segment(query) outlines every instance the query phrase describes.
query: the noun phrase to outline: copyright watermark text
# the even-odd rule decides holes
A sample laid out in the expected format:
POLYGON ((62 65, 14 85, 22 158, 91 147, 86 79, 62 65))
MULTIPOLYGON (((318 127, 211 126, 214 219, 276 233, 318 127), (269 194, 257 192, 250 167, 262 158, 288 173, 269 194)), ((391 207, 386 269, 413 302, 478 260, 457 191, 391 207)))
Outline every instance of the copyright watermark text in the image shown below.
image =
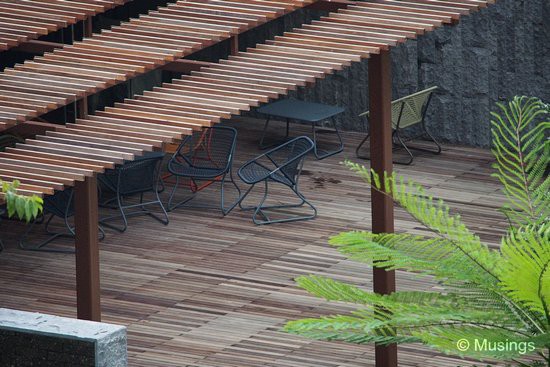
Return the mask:
POLYGON ((485 338, 465 339, 457 340, 456 347, 460 352, 475 351, 483 352, 484 351, 509 352, 517 352, 522 355, 533 352, 536 348, 534 342, 516 341, 506 339, 505 341, 491 341, 485 338))

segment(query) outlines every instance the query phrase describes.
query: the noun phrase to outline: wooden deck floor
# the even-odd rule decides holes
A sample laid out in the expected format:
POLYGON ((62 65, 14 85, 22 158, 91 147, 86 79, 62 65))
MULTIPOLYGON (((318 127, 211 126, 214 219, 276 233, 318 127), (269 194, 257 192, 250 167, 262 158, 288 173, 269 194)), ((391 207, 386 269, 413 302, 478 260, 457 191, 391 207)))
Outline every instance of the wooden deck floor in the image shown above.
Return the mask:
MULTIPOLYGON (((260 366, 317 367, 354 367, 373 366, 373 347, 313 341, 280 332, 280 328, 286 320, 323 314, 347 312, 350 306, 325 302, 307 295, 293 286, 293 278, 300 274, 319 273, 371 288, 371 270, 364 265, 346 260, 326 244, 329 235, 348 229, 368 229, 370 225, 369 191, 365 184, 339 164, 345 157, 354 157, 353 149, 361 137, 358 133, 346 133, 346 153, 321 161, 307 160, 302 183, 302 191, 319 209, 319 217, 314 221, 266 226, 253 226, 249 213, 236 210, 223 219, 217 211, 197 209, 178 209, 170 214, 171 223, 166 227, 146 217, 132 218, 128 232, 121 234, 109 231, 101 246, 101 272, 103 321, 128 326, 130 366, 165 367, 171 366, 232 367, 260 366)), ((427 186, 433 195, 446 199, 462 214, 466 223, 486 240, 495 245, 505 225, 503 218, 492 209, 503 199, 495 180, 489 177, 491 156, 488 151, 467 148, 447 147, 440 157, 421 153, 411 167, 397 166, 400 172, 427 186)), ((21 223, 4 221, 0 226, 7 250, 0 254, 0 307, 5 307, 75 317, 74 255, 67 254, 35 253, 17 250, 16 241, 25 228, 21 223)), ((400 366, 466 366, 472 363, 437 354, 419 345, 408 345, 400 348, 400 366)), ((242 119, 235 122, 240 132, 236 165, 257 154, 256 143, 262 122, 242 119)), ((428 280, 398 273, 398 289, 427 289, 433 286, 428 280)), ((402 211, 396 211, 396 227, 399 231, 422 232, 422 228, 402 211)), ((212 187, 203 192, 202 200, 212 200, 219 190, 212 187)), ((276 199, 285 198, 284 191, 276 188, 276 199)))

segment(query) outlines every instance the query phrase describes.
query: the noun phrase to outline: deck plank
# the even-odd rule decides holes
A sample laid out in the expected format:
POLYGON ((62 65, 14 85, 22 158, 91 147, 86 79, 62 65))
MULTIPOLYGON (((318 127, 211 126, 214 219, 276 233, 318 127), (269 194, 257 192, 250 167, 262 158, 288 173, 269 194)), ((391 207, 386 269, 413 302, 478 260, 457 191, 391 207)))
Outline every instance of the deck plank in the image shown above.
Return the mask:
MULTIPOLYGON (((339 164, 345 157, 354 158, 353 149, 363 136, 356 133, 343 133, 347 144, 344 154, 321 161, 307 160, 302 181, 302 191, 319 209, 320 216, 314 221, 258 227, 253 225, 249 213, 236 210, 223 219, 218 212, 195 209, 180 209, 170 213, 171 222, 167 228, 146 217, 131 218, 128 232, 120 234, 108 231, 106 240, 101 243, 101 275, 103 320, 128 326, 130 366, 257 367, 347 367, 374 366, 374 351, 372 347, 314 341, 283 333, 279 330, 286 320, 349 311, 350 305, 330 303, 311 297, 294 287, 292 278, 307 273, 322 274, 368 288, 372 286, 371 270, 366 266, 346 259, 326 244, 330 235, 347 229, 368 229, 370 225, 370 194, 365 184, 339 164)), ((472 148, 447 146, 441 156, 420 153, 411 167, 396 166, 397 171, 427 186, 430 193, 449 200, 453 209, 462 214, 464 221, 495 247, 507 223, 493 208, 504 199, 497 182, 489 176, 492 159, 488 151, 472 148)), ((2 222, 0 229, 7 248, 0 256, 0 307, 5 307, 75 317, 74 257, 70 255, 23 252, 17 249, 16 240, 25 227, 19 222, 2 222)), ((418 344, 400 347, 400 366, 471 366, 474 362, 445 357, 418 344)), ((230 121, 240 132, 235 167, 257 154, 256 144, 263 124, 257 120, 240 118, 230 121)), ((435 288, 431 280, 397 272, 398 290, 435 288)), ((427 232, 399 208, 396 212, 396 230, 414 233, 427 232)), ((217 189, 208 188, 201 199, 207 201, 216 199, 217 189)), ((285 197, 285 191, 274 187, 274 197, 279 200, 285 197)))

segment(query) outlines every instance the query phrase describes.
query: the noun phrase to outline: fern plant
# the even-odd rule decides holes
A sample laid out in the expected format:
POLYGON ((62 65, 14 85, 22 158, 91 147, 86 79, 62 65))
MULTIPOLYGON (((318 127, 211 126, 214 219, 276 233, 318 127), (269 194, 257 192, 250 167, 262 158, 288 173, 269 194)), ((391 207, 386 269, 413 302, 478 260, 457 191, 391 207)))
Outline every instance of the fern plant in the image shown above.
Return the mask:
POLYGON ((342 233, 330 239, 330 243, 351 259, 389 270, 404 270, 434 278, 441 286, 441 292, 410 291, 381 295, 322 276, 306 276, 297 278, 297 284, 312 294, 329 300, 355 303, 359 307, 351 314, 296 320, 286 324, 285 331, 317 339, 344 341, 354 343, 377 343, 382 344, 420 342, 448 354, 482 359, 491 358, 510 361, 523 366, 550 365, 550 215, 548 166, 550 159, 550 145, 547 136, 550 122, 544 120, 550 112, 547 105, 535 98, 517 97, 508 103, 498 105, 499 112, 493 114, 492 128, 495 159, 495 175, 502 184, 508 202, 502 209, 509 220, 510 226, 498 250, 492 249, 465 226, 459 215, 452 214, 448 205, 427 195, 422 187, 394 174, 381 177, 364 167, 350 162, 345 163, 376 189, 389 196, 434 234, 426 236, 397 233, 378 234, 354 231, 342 233), (538 361, 529 363, 520 361, 521 357, 538 353, 538 361))
POLYGON ((35 195, 31 196, 25 196, 17 193, 17 189, 20 185, 19 181, 16 180, 10 183, 5 181, 0 180, 1 192, 5 198, 7 209, 8 217, 16 217, 28 222, 37 217, 42 211, 43 199, 35 195))

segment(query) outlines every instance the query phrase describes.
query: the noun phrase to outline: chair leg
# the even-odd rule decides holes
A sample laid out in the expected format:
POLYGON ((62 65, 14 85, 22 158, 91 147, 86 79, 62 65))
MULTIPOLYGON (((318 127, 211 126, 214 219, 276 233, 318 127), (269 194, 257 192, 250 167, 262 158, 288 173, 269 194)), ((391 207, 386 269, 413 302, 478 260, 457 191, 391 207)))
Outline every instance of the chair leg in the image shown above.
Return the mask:
MULTIPOLYGON (((36 244, 31 244, 27 243, 27 239, 28 235, 33 231, 34 226, 42 221, 44 216, 35 220, 28 224, 26 229, 24 233, 19 240, 19 248, 23 250, 30 251, 54 252, 63 253, 74 253, 74 250, 65 250, 49 249, 43 248, 59 237, 71 237, 73 236, 66 233, 53 233, 48 231, 47 233, 51 235, 47 239, 36 244)), ((53 217, 53 213, 46 222, 46 229, 48 225, 53 217)))
MULTIPOLYGON (((291 187, 288 186, 300 200, 300 203, 296 204, 266 205, 264 205, 269 193, 268 188, 268 181, 265 179, 264 194, 258 206, 246 207, 240 205, 241 209, 246 210, 254 210, 253 221, 256 225, 261 225, 279 223, 290 222, 304 220, 309 220, 315 218, 317 215, 317 210, 299 191, 298 185, 291 187), (296 216, 278 219, 273 220, 269 218, 267 211, 281 209, 285 209, 302 207, 304 204, 312 208, 313 214, 305 216, 296 216), (261 220, 257 217, 261 215, 265 219, 261 220)), ((243 196, 243 200, 255 185, 252 185, 243 196)))
POLYGON ((420 149, 423 150, 428 151, 435 154, 439 154, 442 152, 442 148, 440 144, 436 139, 428 130, 426 127, 425 123, 422 123, 422 127, 423 131, 436 146, 436 150, 435 151, 428 149, 420 149))
POLYGON ((262 209, 262 207, 268 195, 268 183, 266 179, 265 183, 264 194, 260 202, 257 207, 256 207, 252 218, 253 222, 257 225, 265 224, 269 221, 269 217, 267 215, 262 209), (261 214, 264 219, 264 221, 259 221, 257 218, 258 214, 261 214))
POLYGON ((237 204, 241 210, 251 210, 255 208, 256 207, 251 207, 243 206, 243 203, 251 191, 252 191, 256 184, 253 184, 249 186, 249 187, 245 192, 240 198, 237 204))
POLYGON ((344 144, 338 128, 334 116, 331 120, 331 123, 334 129, 334 133, 335 133, 337 137, 339 142, 337 147, 333 150, 329 150, 321 153, 321 152, 318 148, 317 136, 317 132, 318 128, 317 129, 316 123, 312 123, 312 129, 314 145, 314 153, 317 159, 321 160, 333 155, 337 154, 343 151, 344 147, 344 144))
POLYGON ((192 195, 184 200, 176 204, 172 204, 175 191, 179 184, 179 178, 180 177, 176 176, 176 183, 169 198, 168 205, 168 210, 169 212, 179 207, 185 206, 189 208, 215 209, 219 208, 224 216, 230 213, 240 202, 242 200, 241 191, 234 179, 232 173, 232 170, 229 171, 229 179, 227 179, 227 173, 223 174, 220 179, 212 178, 214 183, 219 182, 221 186, 220 206, 204 205, 197 204, 189 205, 186 204, 194 198, 198 192, 192 192, 192 195), (236 189, 238 193, 238 198, 226 208, 225 203, 225 184, 228 182, 232 183, 236 189))
POLYGON ((356 151, 356 157, 362 159, 370 160, 370 155, 368 154, 361 154, 360 151, 364 144, 369 140, 370 136, 371 135, 367 133, 367 134, 365 137, 356 148, 355 153, 356 151))
POLYGON ((262 132, 261 138, 259 142, 259 148, 262 150, 268 149, 280 144, 288 139, 290 131, 290 121, 287 117, 286 122, 286 132, 285 136, 282 140, 274 142, 270 144, 266 144, 265 139, 267 134, 267 130, 270 122, 271 120, 270 116, 268 116, 265 123, 264 128, 262 132))
POLYGON ((399 132, 398 128, 397 130, 394 130, 394 135, 397 139, 399 143, 405 150, 409 156, 409 160, 406 162, 394 162, 396 163, 405 165, 409 165, 413 162, 414 158, 413 154, 412 153, 407 146, 404 141, 401 137, 399 133, 399 132))
MULTIPOLYGON (((410 159, 406 162, 401 162, 393 160, 393 163, 397 164, 410 165, 413 161, 414 157, 413 157, 412 153, 399 134, 397 130, 393 130, 392 139, 397 139, 400 147, 404 148, 408 155, 410 159)), ((359 153, 361 149, 370 138, 370 134, 367 134, 365 138, 359 144, 356 149, 356 156, 361 159, 371 160, 370 154, 367 153, 363 154, 359 153)))
MULTIPOLYGON (((140 194, 140 200, 139 204, 140 212, 126 213, 127 217, 141 215, 147 215, 165 225, 169 225, 169 218, 166 210, 160 198, 159 193, 162 192, 157 189, 153 191, 156 200, 151 201, 143 203, 143 193, 140 194), (163 218, 154 213, 146 208, 146 207, 154 204, 158 204, 161 209, 163 218)), ((127 206, 126 208, 134 207, 133 205, 131 206, 127 206)))
POLYGON ((176 191, 179 186, 179 181, 180 177, 178 176, 174 176, 176 177, 176 181, 173 188, 171 193, 170 194, 169 199, 167 205, 167 211, 170 212, 179 207, 184 205, 195 197, 196 192, 192 192, 190 197, 182 201, 175 204, 173 204, 173 202, 174 196, 176 191))
MULTIPOLYGON (((46 232, 51 235, 45 240, 37 244, 26 244, 28 236, 36 224, 41 224, 43 219, 42 217, 34 221, 28 225, 26 230, 19 241, 19 248, 28 251, 37 251, 59 253, 74 253, 74 250, 50 249, 45 247, 56 239, 61 237, 74 238, 75 236, 75 232, 74 227, 69 224, 67 215, 64 218, 64 224, 68 231, 66 232, 55 232, 50 230, 49 226, 54 216, 53 214, 46 220, 45 227, 46 232)), ((98 227, 100 234, 99 240, 102 241, 105 237, 105 233, 102 227, 98 227)))
POLYGON ((100 219, 100 223, 104 226, 115 230, 121 233, 125 232, 127 230, 128 224, 125 212, 122 204, 123 200, 119 194, 117 192, 116 202, 117 200, 117 208, 120 212, 120 214, 119 215, 115 215, 100 219), (123 226, 122 227, 107 223, 110 220, 117 219, 121 218, 123 222, 123 226))
POLYGON ((100 220, 103 225, 122 233, 126 231, 128 227, 128 218, 143 215, 148 215, 166 226, 169 222, 169 218, 166 210, 160 199, 159 193, 157 189, 151 190, 155 196, 156 200, 145 202, 143 202, 143 193, 140 193, 140 198, 139 203, 130 205, 123 205, 123 200, 122 196, 117 194, 118 209, 120 214, 107 217, 100 220), (163 218, 145 208, 146 207, 155 204, 159 205, 161 209, 163 218), (114 220, 117 219, 122 219, 123 223, 122 227, 107 223, 110 220, 114 220), (139 208, 139 211, 126 212, 127 209, 132 209, 135 208, 139 208))
POLYGON ((234 202, 226 209, 224 205, 224 194, 225 178, 225 174, 222 179, 221 188, 221 207, 222 213, 224 216, 230 213, 241 201, 241 191, 239 187, 234 180, 232 172, 232 170, 230 170, 229 175, 230 177, 229 182, 231 182, 236 189, 238 193, 238 197, 236 201, 234 202))
MULTIPOLYGON (((164 220, 153 213, 149 214, 153 217, 162 223, 166 225, 168 225, 169 221, 169 219, 167 211, 162 202, 159 195, 159 190, 155 190, 156 200, 158 203, 162 211, 164 218, 164 220)), ((163 189, 161 190, 164 190, 164 185, 163 183, 163 189)))

